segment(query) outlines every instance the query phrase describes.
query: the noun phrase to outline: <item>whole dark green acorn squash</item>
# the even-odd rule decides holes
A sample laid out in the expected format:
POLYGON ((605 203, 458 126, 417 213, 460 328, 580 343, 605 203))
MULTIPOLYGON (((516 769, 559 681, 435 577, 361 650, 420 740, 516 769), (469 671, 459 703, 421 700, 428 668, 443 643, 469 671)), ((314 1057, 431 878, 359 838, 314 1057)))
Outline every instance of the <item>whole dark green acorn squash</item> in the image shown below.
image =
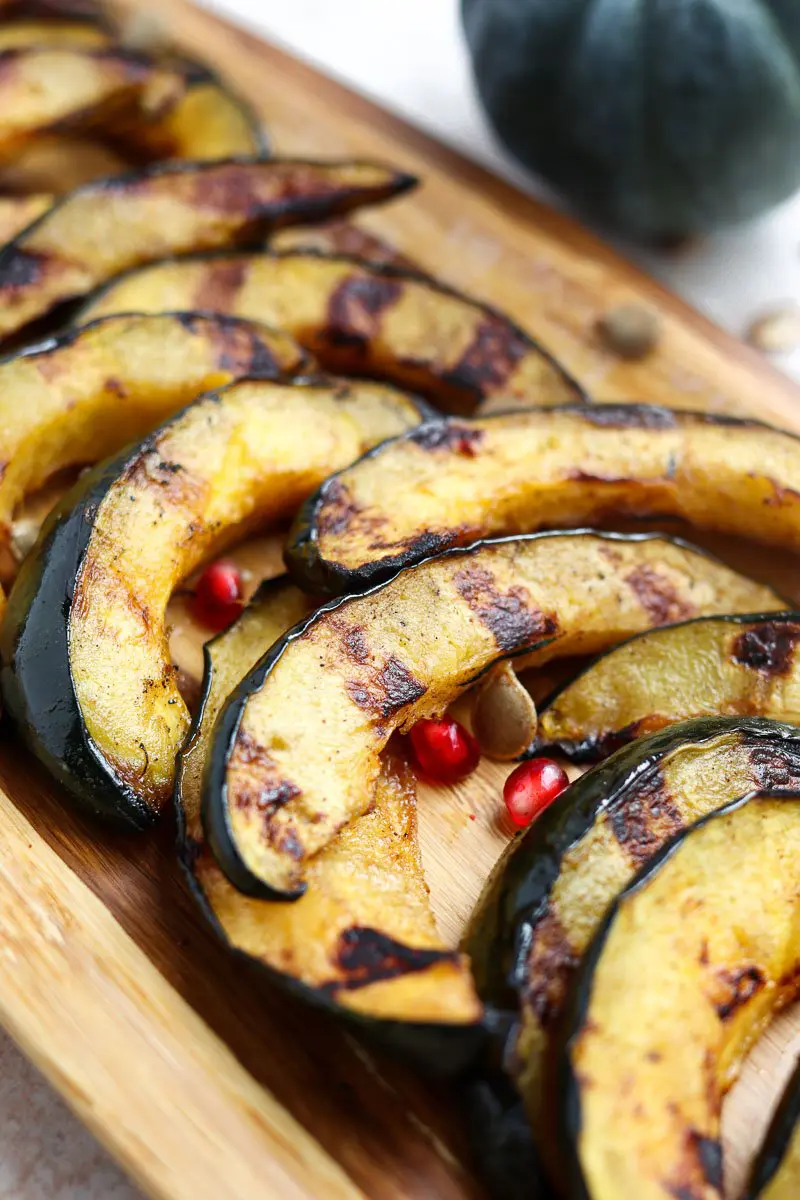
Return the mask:
POLYGON ((501 141, 526 166, 547 178, 582 209, 632 235, 655 239, 698 233, 751 217, 789 196, 800 184, 800 5, 794 0, 462 0, 462 16, 480 98, 501 141))

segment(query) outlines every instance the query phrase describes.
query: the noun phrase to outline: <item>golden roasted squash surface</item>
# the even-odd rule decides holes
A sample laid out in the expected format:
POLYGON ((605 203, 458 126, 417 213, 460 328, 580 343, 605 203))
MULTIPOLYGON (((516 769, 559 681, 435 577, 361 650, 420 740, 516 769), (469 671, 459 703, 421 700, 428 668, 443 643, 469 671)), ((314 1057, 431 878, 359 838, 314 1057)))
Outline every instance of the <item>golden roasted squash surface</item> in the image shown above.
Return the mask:
POLYGON ((121 141, 150 159, 173 158, 201 161, 257 154, 265 150, 266 137, 250 107, 210 74, 189 81, 185 93, 161 116, 153 120, 131 122, 121 141))
POLYGON ((301 885, 305 860, 323 848, 341 827, 368 809, 379 767, 378 755, 395 729, 406 730, 420 718, 439 714, 496 661, 538 648, 530 661, 538 664, 556 656, 595 652, 634 631, 667 621, 686 607, 694 612, 727 611, 745 593, 751 600, 753 585, 690 548, 662 538, 617 538, 581 533, 549 535, 497 543, 423 563, 376 590, 319 614, 300 637, 290 642, 262 684, 247 697, 238 728, 227 753, 224 793, 207 794, 207 804, 223 806, 230 835, 249 871, 271 888, 292 891, 301 885))
POLYGON ((204 837, 200 816, 202 772, 211 742, 215 719, 232 689, 280 636, 309 611, 310 600, 289 583, 277 581, 267 584, 234 626, 207 645, 203 705, 179 760, 177 793, 183 814, 186 864, 208 912, 231 946, 271 970, 316 991, 321 998, 357 1012, 394 1020, 474 1022, 481 1013, 466 960, 442 943, 431 910, 416 838, 416 800, 413 779, 401 765, 387 761, 379 777, 373 809, 346 828, 310 865, 311 889, 301 900, 285 907, 245 896, 231 885, 211 854, 204 837))
POLYGON ((264 382, 244 382, 200 399, 160 429, 123 460, 92 517, 91 534, 79 566, 69 621, 71 674, 76 700, 96 752, 141 799, 157 807, 171 795, 176 755, 188 725, 188 713, 171 667, 164 613, 173 589, 203 562, 257 526, 288 517, 321 479, 377 442, 419 421, 417 409, 408 397, 380 384, 339 381, 291 386, 264 382))
POLYGON ((410 188, 414 179, 385 166, 363 162, 317 162, 275 159, 268 161, 242 159, 221 162, 161 164, 138 173, 99 181, 67 195, 0 251, 0 336, 6 336, 60 302, 86 293, 120 272, 163 257, 254 243, 275 228, 298 222, 319 220, 366 204, 384 201, 410 188))
MULTIPOLYGON (((707 715, 762 716, 800 725, 800 661, 796 655, 800 639, 800 615, 780 613, 753 620, 746 618, 705 618, 650 632, 610 651, 565 687, 541 709, 535 749, 554 746, 580 761, 598 761, 629 741, 685 719, 707 715)), ((771 608, 783 608, 777 597, 771 608)))
POLYGON ((468 411, 494 393, 537 405, 560 404, 581 398, 581 390, 535 342, 503 315, 470 298, 451 291, 431 279, 342 256, 292 251, 280 254, 261 254, 158 264, 113 283, 86 309, 86 317, 122 311, 161 311, 166 308, 193 306, 252 316, 290 330, 328 369, 385 378, 426 394, 444 409, 468 411))
POLYGON ((597 405, 583 408, 524 412, 430 426, 383 447, 329 481, 296 538, 305 541, 314 560, 329 571, 355 571, 369 564, 400 562, 424 545, 429 552, 481 536, 600 521, 612 516, 674 515, 711 530, 738 534, 793 550, 800 550, 800 438, 756 423, 642 406, 597 405), (412 490, 406 485, 409 477, 418 482, 412 490))
POLYGON ((0 244, 10 240, 51 206, 53 201, 53 196, 49 194, 0 196, 0 244))
POLYGON ((8 579, 16 565, 11 552, 12 519, 18 505, 59 470, 100 460, 140 437, 201 393, 249 375, 277 377, 295 372, 306 362, 303 350, 286 334, 229 318, 183 313, 158 316, 123 316, 102 320, 0 363, 0 428, 3 434, 0 463, 0 578, 8 579))
POLYGON ((775 1012, 795 996, 800 988, 800 800, 796 798, 754 799, 732 812, 721 813, 687 834, 674 852, 618 901, 582 969, 567 1037, 568 1087, 562 1110, 570 1109, 568 1137, 574 1138, 578 1168, 570 1195, 599 1200, 660 1200, 673 1195, 715 1200, 723 1196, 720 1116, 722 1098, 735 1079, 744 1056, 775 1012))
POLYGON ((97 48, 108 46, 112 40, 109 31, 89 21, 65 21, 32 18, 0 24, 0 53, 16 48, 38 46, 85 48, 97 48))

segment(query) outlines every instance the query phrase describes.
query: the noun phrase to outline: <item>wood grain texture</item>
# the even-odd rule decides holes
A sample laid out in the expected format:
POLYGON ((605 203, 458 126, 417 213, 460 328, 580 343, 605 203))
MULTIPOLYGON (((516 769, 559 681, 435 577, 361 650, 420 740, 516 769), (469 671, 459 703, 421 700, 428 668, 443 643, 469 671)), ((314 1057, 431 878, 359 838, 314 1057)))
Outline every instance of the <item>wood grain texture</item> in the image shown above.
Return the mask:
MULTIPOLYGON (((241 963, 233 962, 200 922, 175 865, 170 823, 147 838, 127 840, 91 826, 69 809, 42 772, 13 745, 7 732, 0 739, 0 948, 4 969, 0 1018, 73 1106, 151 1194, 160 1197, 329 1197, 365 1195, 376 1200, 478 1200, 455 1102, 447 1091, 356 1044, 334 1024, 261 984, 241 963)), ((561 359, 599 399, 634 399, 745 412, 800 430, 799 390, 754 352, 729 338, 583 230, 308 68, 181 0, 160 0, 158 12, 190 51, 208 59, 250 96, 264 115, 278 150, 296 154, 377 156, 421 175, 424 187, 415 196, 359 218, 365 230, 434 274, 507 309, 561 359), (665 335, 657 353, 644 364, 621 363, 604 350, 593 333, 596 320, 611 305, 631 301, 648 304, 662 315, 665 335)), ((459 789, 420 788, 422 852, 437 914, 446 936, 456 939, 486 874, 511 833, 497 798, 507 768, 488 764, 459 789)), ((762 1044, 726 1110, 731 1186, 735 1188, 777 1081, 776 1064, 796 1037, 800 1019, 789 1013, 762 1044)), ((725 557, 798 594, 798 565, 765 552, 743 558, 740 544, 715 538, 725 557)))

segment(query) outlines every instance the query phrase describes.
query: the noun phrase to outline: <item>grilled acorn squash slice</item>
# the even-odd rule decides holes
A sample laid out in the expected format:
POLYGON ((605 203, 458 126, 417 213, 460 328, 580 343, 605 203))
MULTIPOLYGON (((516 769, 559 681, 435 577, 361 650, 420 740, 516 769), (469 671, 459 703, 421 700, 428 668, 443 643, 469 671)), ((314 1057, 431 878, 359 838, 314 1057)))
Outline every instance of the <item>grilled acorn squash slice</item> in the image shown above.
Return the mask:
POLYGON ((160 163, 139 172, 91 183, 56 202, 54 206, 0 251, 0 336, 6 336, 61 302, 84 294, 123 270, 170 255, 259 243, 271 230, 294 223, 320 220, 368 204, 387 200, 414 185, 413 178, 376 163, 233 159, 229 161, 160 163))
POLYGON ((177 104, 186 86, 182 74, 140 54, 118 48, 88 48, 45 46, 27 46, 0 52, 0 157, 9 158, 33 136, 60 129, 83 129, 110 123, 118 116, 125 120, 144 112, 154 115, 177 104))
POLYGON ((754 1163, 744 1200, 796 1200, 800 1193, 800 1064, 787 1085, 772 1119, 764 1141, 754 1163))
POLYGON ((736 795, 759 788, 800 788, 800 730, 766 720, 716 718, 684 722, 628 746, 572 784, 522 836, 512 843, 498 863, 475 910, 463 946, 471 958, 480 996, 493 1006, 521 1012, 520 1031, 509 1046, 508 1063, 528 1107, 535 1133, 540 1136, 546 1107, 544 1065, 549 1044, 562 1013, 566 990, 584 951, 614 896, 629 884, 636 872, 674 836, 701 816, 718 809, 736 795))
POLYGON ((415 558, 482 536, 604 520, 610 516, 679 516, 699 526, 761 540, 793 550, 800 550, 800 438, 755 422, 638 405, 595 405, 447 421, 422 427, 386 445, 327 481, 298 517, 290 540, 287 561, 293 573, 316 589, 334 592, 361 590, 415 558))
POLYGON ((264 584, 238 622, 205 646, 206 669, 201 707, 179 759, 176 792, 182 829, 182 859, 191 885, 209 919, 228 944, 306 1000, 334 1012, 397 1048, 412 1052, 437 1071, 456 1065, 478 1043, 481 1010, 465 958, 441 942, 431 910, 416 841, 416 804, 413 780, 401 765, 386 761, 379 777, 373 808, 345 829, 309 866, 312 888, 293 905, 278 905, 244 896, 231 885, 212 857, 204 836, 200 815, 202 775, 217 715, 231 691, 279 637, 310 611, 310 600, 283 579, 264 584))
MULTIPOLYGON (((246 678, 220 719, 205 784, 204 823, 212 850, 234 885, 253 894, 283 897, 301 895, 306 860, 329 843, 338 830, 369 808, 381 752, 394 730, 405 731, 419 719, 441 713, 498 660, 523 656, 538 664, 555 656, 587 652, 619 640, 628 631, 653 625, 654 607, 643 602, 639 582, 644 577, 672 601, 709 611, 728 606, 740 585, 749 594, 752 586, 688 546, 662 538, 581 534, 546 534, 485 544, 421 563, 373 592, 326 607, 281 642, 246 678)), ((670 619, 664 605, 657 620, 670 619)))
POLYGON ((86 475, 53 513, 13 587, 2 632, 2 678, 7 707, 28 743, 57 778, 93 811, 136 826, 149 822, 172 792, 176 755, 188 726, 188 714, 171 667, 164 616, 171 592, 202 562, 261 524, 287 518, 312 488, 333 469, 383 438, 420 420, 420 413, 412 399, 380 384, 314 381, 293 386, 248 381, 200 398, 141 443, 86 475))
POLYGON ((113 282, 84 310, 83 318, 123 311, 154 311, 191 305, 241 315, 253 315, 291 331, 328 369, 353 375, 367 374, 415 389, 445 410, 468 411, 494 393, 541 406, 585 398, 581 389, 543 349, 501 313, 415 273, 339 255, 322 255, 309 250, 274 254, 197 258, 175 263, 161 263, 113 282))
POLYGON ((51 46, 73 48, 99 48, 110 45, 112 40, 110 32, 98 24, 88 20, 65 20, 31 17, 32 18, 0 23, 0 53, 21 47, 42 46, 51 46))
POLYGON ((201 393, 245 376, 278 377, 292 374, 306 363, 305 353, 288 335, 224 316, 184 313, 158 316, 125 316, 103 319, 0 362, 0 425, 3 431, 3 456, 0 477, 0 579, 13 575, 17 566, 11 551, 12 519, 16 507, 58 470, 97 461, 138 438, 201 393))
POLYGON ((744 616, 732 615, 697 619, 643 634, 613 649, 548 698, 540 707, 538 733, 529 753, 555 748, 574 761, 593 762, 603 759, 628 742, 679 721, 695 717, 717 715, 758 715, 800 725, 800 661, 795 657, 800 638, 800 614, 795 611, 744 616))
POLYGON ((743 1058, 772 1016, 800 992, 800 874, 800 794, 741 800, 702 820, 667 846, 617 898, 586 954, 569 997, 562 1046, 553 1071, 559 1087, 558 1126, 563 1140, 567 1194, 577 1200, 660 1200, 667 1196, 723 1200, 722 1157, 719 1139, 722 1098, 737 1076, 743 1058))

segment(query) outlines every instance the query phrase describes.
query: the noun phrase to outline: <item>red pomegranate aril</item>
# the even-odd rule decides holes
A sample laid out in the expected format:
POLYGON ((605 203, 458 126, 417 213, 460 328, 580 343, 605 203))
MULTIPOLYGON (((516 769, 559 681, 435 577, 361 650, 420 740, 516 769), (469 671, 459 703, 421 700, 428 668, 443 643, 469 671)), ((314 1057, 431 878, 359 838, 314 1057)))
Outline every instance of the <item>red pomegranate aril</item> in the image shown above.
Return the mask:
POLYGON ((510 818, 517 827, 524 828, 531 824, 569 784, 569 779, 563 768, 554 760, 546 758, 535 758, 516 767, 507 778, 502 792, 510 818))
POLYGON ((426 776, 439 782, 454 783, 466 777, 474 771, 480 759, 480 750, 477 742, 461 724, 448 716, 438 719, 424 719, 416 723, 410 731, 410 741, 418 764, 426 776))
POLYGON ((197 621, 217 633, 227 628, 238 618, 243 609, 241 576, 237 567, 232 563, 221 560, 209 565, 198 579, 192 602, 192 613, 197 621))

